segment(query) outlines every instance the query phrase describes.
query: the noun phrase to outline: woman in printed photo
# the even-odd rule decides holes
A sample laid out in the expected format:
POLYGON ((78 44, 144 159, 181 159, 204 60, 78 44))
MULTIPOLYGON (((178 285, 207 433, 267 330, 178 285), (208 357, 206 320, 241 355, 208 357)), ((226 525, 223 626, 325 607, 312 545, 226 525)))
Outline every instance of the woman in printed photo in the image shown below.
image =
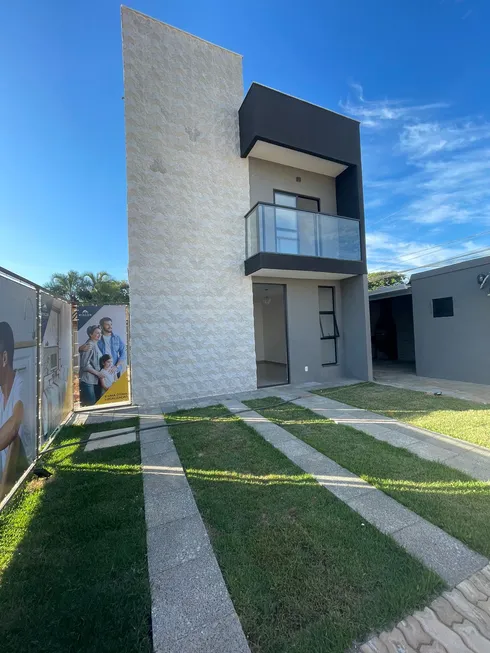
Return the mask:
POLYGON ((80 398, 82 406, 91 406, 96 404, 101 395, 102 386, 99 383, 101 379, 100 362, 100 351, 98 346, 98 342, 101 337, 101 330, 99 325, 92 325, 87 328, 88 339, 83 350, 81 351, 80 360, 80 398))

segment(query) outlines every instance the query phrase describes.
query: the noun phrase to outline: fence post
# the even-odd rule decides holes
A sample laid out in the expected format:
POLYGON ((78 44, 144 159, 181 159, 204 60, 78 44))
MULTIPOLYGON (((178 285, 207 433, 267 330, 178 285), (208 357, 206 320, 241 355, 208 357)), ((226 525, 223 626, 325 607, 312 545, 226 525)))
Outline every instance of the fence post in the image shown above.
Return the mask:
POLYGON ((77 410, 80 406, 79 372, 79 362, 78 339, 78 304, 72 302, 71 306, 72 312, 72 344, 73 348, 72 355, 73 383, 73 408, 77 410))
POLYGON ((42 362, 41 358, 42 352, 42 305, 41 294, 39 288, 36 288, 36 356, 36 367, 37 383, 36 390, 37 394, 36 439, 36 460, 40 450, 40 443, 42 436, 42 362))

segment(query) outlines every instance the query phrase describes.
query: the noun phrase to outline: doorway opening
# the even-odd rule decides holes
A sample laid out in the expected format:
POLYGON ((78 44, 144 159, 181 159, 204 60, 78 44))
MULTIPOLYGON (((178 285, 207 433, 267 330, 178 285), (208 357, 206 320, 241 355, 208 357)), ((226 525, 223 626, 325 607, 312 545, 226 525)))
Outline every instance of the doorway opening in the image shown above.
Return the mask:
POLYGON ((259 388, 289 383, 288 344, 287 339, 286 294, 286 286, 282 284, 253 283, 254 322, 256 359, 257 373, 257 384, 259 388))
POLYGON ((412 300, 411 294, 370 301, 370 313, 373 361, 385 362, 389 361, 410 364, 415 363, 415 347, 412 300))

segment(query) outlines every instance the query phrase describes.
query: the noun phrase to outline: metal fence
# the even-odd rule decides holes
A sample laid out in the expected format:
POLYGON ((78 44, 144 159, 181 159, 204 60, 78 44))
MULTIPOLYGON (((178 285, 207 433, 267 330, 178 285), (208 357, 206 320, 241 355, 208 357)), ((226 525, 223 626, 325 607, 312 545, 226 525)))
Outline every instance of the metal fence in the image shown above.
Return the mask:
POLYGON ((40 286, 0 266, 0 509, 4 507, 35 464, 41 451, 48 446, 60 428, 79 406, 79 388, 84 378, 79 361, 88 358, 84 348, 90 348, 98 376, 94 379, 98 400, 93 407, 102 408, 119 403, 130 403, 128 360, 128 311, 126 306, 81 307, 54 296, 40 286), (81 322, 83 327, 101 335, 97 342, 87 337, 78 345, 81 322))

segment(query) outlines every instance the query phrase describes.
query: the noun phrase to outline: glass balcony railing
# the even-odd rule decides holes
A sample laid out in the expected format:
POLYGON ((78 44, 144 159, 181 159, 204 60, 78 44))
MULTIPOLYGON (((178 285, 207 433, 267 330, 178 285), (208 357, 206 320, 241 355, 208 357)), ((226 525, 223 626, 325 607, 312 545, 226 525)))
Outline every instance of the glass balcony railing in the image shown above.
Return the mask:
POLYGON ((361 261, 360 232, 359 220, 305 211, 263 203, 259 203, 246 216, 246 259, 260 252, 265 252, 304 256, 312 256, 335 259, 361 261))

